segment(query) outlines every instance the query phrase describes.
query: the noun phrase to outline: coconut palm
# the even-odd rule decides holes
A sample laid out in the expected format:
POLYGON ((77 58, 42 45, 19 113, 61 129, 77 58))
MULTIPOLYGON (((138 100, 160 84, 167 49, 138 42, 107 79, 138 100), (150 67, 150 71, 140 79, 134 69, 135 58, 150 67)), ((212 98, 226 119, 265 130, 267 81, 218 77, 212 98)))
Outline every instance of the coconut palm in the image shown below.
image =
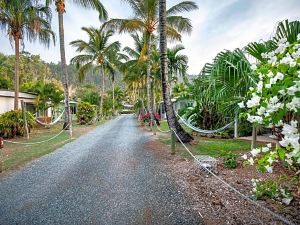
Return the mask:
POLYGON ((69 128, 70 130, 70 136, 72 136, 71 121, 70 113, 69 98, 68 75, 66 63, 65 49, 64 34, 64 27, 63 16, 66 11, 65 10, 65 3, 67 2, 71 2, 77 4, 81 7, 85 8, 96 9, 99 14, 99 18, 100 20, 105 19, 107 19, 107 12, 103 5, 101 4, 99 0, 67 0, 69 1, 63 0, 46 0, 46 5, 52 4, 54 1, 56 6, 56 11, 58 12, 59 30, 60 50, 61 60, 62 72, 63 76, 64 96, 65 115, 64 118, 64 128, 69 128))
POLYGON ((113 71, 109 73, 109 77, 112 83, 112 95, 111 93, 112 99, 112 114, 114 115, 116 114, 115 109, 115 83, 116 73, 121 70, 124 66, 124 62, 128 61, 129 59, 130 58, 126 55, 118 51, 116 51, 120 49, 115 49, 117 50, 111 51, 109 52, 108 57, 108 61, 110 62, 112 70, 113 71))
MULTIPOLYGON (((146 60, 147 66, 147 91, 148 109, 151 117, 150 120, 151 130, 154 117, 151 102, 151 65, 150 61, 151 55, 151 45, 153 37, 156 33, 158 28, 159 21, 158 12, 158 0, 125 0, 125 2, 129 4, 132 9, 134 13, 134 18, 126 19, 113 19, 108 22, 108 24, 116 28, 121 32, 127 32, 131 33, 136 32, 141 32, 144 36, 146 40, 142 52, 140 60, 146 60)), ((180 13, 184 12, 188 12, 192 10, 198 9, 196 3, 189 1, 183 1, 183 2, 176 4, 166 11, 166 32, 169 39, 181 41, 181 33, 185 32, 190 33, 192 29, 191 23, 189 19, 178 15, 180 13)))
POLYGON ((168 11, 166 11, 166 0, 159 0, 159 18, 160 48, 160 52, 161 66, 160 66, 163 95, 164 104, 166 112, 167 118, 168 123, 170 128, 176 133, 183 142, 189 142, 194 139, 189 134, 184 131, 180 124, 177 120, 175 115, 171 99, 168 81, 168 73, 167 50, 167 29, 168 31, 167 23, 167 19, 168 11))
POLYGON ((43 44, 48 47, 51 39, 55 40, 54 34, 51 30, 51 24, 50 26, 51 17, 51 13, 50 8, 35 3, 31 0, 11 0, 9 1, 1 1, 0 16, 0 25, 1 29, 7 32, 9 37, 10 41, 14 43, 15 53, 15 82, 14 86, 15 91, 14 108, 16 111, 19 106, 19 75, 20 71, 19 67, 20 61, 20 43, 24 45, 24 39, 26 39, 30 42, 36 41, 37 39, 43 44))
POLYGON ((173 47, 168 49, 167 52, 168 61, 169 75, 169 79, 171 87, 172 81, 178 81, 178 77, 182 77, 185 82, 186 80, 186 74, 188 66, 187 67, 188 62, 188 58, 186 55, 180 54, 178 53, 181 51, 185 49, 183 45, 177 45, 173 47))
POLYGON ((114 52, 118 52, 120 48, 120 44, 118 41, 110 43, 109 40, 114 33, 112 30, 104 31, 102 26, 98 29, 92 27, 88 28, 84 27, 81 29, 86 32, 89 38, 88 42, 81 40, 76 40, 71 42, 70 44, 78 49, 76 51, 83 54, 78 55, 71 59, 71 62, 76 64, 78 71, 79 79, 82 81, 88 71, 101 71, 102 79, 102 91, 100 101, 100 116, 103 116, 103 101, 105 89, 105 84, 104 82, 105 78, 105 74, 110 73, 114 73, 114 69, 112 64, 110 60, 111 56, 114 52))

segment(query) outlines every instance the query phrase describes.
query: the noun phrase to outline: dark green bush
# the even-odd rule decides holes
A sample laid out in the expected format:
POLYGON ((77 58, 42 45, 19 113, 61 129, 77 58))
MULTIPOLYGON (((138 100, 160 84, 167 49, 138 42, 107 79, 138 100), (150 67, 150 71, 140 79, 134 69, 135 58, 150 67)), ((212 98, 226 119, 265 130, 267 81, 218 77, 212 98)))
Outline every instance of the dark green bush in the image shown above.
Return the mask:
MULTIPOLYGON (((22 112, 21 110, 15 110, 17 111, 12 110, 1 115, 0 118, 0 136, 11 138, 18 136, 23 136, 25 131, 24 129, 24 125, 23 121, 22 112)), ((29 131, 33 127, 35 123, 34 118, 30 113, 31 112, 27 112, 27 120, 29 131)))
POLYGON ((89 104, 91 103, 80 101, 77 108, 77 112, 76 114, 78 123, 82 125, 87 124, 93 123, 92 122, 94 118, 95 118, 97 113, 96 106, 89 104))

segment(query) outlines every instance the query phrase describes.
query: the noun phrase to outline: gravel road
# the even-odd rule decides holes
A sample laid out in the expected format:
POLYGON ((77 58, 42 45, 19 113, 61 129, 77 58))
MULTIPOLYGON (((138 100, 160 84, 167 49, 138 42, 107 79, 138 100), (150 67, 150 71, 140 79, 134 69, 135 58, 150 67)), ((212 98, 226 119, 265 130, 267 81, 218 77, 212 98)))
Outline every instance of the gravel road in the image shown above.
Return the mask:
POLYGON ((115 224, 202 224, 199 214, 193 211, 185 195, 179 188, 174 180, 170 177, 163 164, 153 151, 146 150, 143 146, 149 140, 150 136, 138 128, 132 115, 119 117, 99 127, 93 131, 64 146, 52 153, 40 158, 29 164, 22 169, 0 178, 0 224, 115 224))

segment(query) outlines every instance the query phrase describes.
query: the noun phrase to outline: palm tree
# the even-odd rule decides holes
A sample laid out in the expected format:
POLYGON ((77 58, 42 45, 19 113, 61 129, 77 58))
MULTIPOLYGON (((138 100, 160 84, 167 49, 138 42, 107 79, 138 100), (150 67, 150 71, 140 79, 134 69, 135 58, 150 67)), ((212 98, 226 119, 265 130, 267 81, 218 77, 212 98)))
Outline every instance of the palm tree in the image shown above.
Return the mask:
POLYGON ((102 77, 102 91, 100 101, 100 116, 103 116, 103 101, 105 89, 105 85, 104 81, 106 72, 114 73, 114 69, 112 64, 110 60, 111 56, 114 52, 118 52, 120 48, 120 43, 117 41, 109 44, 109 40, 114 33, 112 30, 104 31, 102 25, 99 30, 93 27, 89 28, 84 27, 81 29, 88 34, 89 38, 88 42, 81 40, 76 40, 69 43, 78 49, 76 51, 83 54, 78 55, 71 59, 71 62, 76 64, 78 70, 79 78, 82 81, 88 71, 101 71, 102 77))
MULTIPOLYGON (((147 90, 148 110, 150 114, 151 119, 150 123, 152 131, 152 125, 154 117, 153 110, 151 103, 151 64, 150 60, 151 56, 151 45, 153 37, 158 28, 159 19, 158 14, 158 0, 125 0, 131 7, 134 12, 134 18, 130 19, 113 19, 108 22, 108 24, 116 28, 121 32, 127 32, 131 33, 136 32, 141 32, 144 36, 146 40, 141 56, 141 60, 145 59, 145 54, 146 52, 147 74, 147 90)), ((166 32, 169 38, 173 40, 181 41, 181 33, 185 32, 190 33, 192 29, 192 26, 189 19, 181 16, 176 15, 179 13, 186 12, 193 10, 198 9, 196 3, 189 1, 184 1, 177 4, 170 8, 166 13, 166 32)))
POLYGON ((36 41, 37 38, 41 43, 48 47, 52 37, 55 42, 55 37, 53 32, 51 31, 51 27, 50 23, 51 19, 51 13, 50 8, 40 5, 34 4, 32 0, 11 0, 9 1, 1 1, 0 16, 0 27, 8 33, 10 41, 14 42, 15 52, 15 90, 14 109, 17 110, 19 106, 19 77, 20 69, 19 71, 20 57, 20 41, 22 45, 25 38, 31 42, 36 41))
MULTIPOLYGON (((71 121, 70 113, 69 98, 68 75, 66 63, 65 49, 64 34, 64 28, 63 15, 66 11, 65 10, 65 0, 46 0, 46 4, 48 5, 54 2, 55 2, 56 8, 57 13, 58 11, 59 30, 60 50, 61 60, 61 64, 63 76, 64 96, 65 115, 64 118, 64 128, 70 130, 70 136, 72 136, 71 121)), ((88 8, 95 9, 98 11, 100 20, 105 19, 107 19, 107 12, 103 5, 101 4, 99 0, 70 0, 67 2, 72 2, 84 8, 88 8)))
POLYGON ((166 11, 166 0, 159 0, 159 17, 160 39, 160 52, 161 66, 160 66, 163 95, 164 104, 166 112, 168 123, 170 128, 175 132, 176 132, 180 139, 184 142, 189 142, 193 140, 192 136, 185 132, 176 118, 173 107, 170 95, 170 93, 168 81, 168 74, 167 51, 167 17, 168 11, 166 11))
POLYGON ((180 54, 178 53, 181 51, 185 49, 183 45, 177 45, 172 48, 168 48, 167 53, 168 60, 169 78, 170 84, 172 88, 172 81, 174 80, 175 82, 178 81, 179 76, 183 78, 184 81, 186 81, 186 74, 188 66, 187 67, 188 62, 188 58, 186 55, 180 54))

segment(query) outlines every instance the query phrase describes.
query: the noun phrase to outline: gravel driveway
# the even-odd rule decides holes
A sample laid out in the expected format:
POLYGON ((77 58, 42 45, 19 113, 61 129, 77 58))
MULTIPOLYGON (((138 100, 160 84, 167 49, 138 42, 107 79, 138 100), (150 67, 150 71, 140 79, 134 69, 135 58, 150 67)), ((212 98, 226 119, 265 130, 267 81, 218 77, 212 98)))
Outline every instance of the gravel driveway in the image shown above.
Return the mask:
POLYGON ((194 212, 185 196, 178 187, 175 181, 170 177, 163 164, 154 152, 147 150, 143 147, 150 137, 138 128, 132 115, 119 117, 70 143, 52 153, 34 161, 20 170, 0 178, 0 224, 116 224, 201 224, 201 219, 198 213, 194 212))

